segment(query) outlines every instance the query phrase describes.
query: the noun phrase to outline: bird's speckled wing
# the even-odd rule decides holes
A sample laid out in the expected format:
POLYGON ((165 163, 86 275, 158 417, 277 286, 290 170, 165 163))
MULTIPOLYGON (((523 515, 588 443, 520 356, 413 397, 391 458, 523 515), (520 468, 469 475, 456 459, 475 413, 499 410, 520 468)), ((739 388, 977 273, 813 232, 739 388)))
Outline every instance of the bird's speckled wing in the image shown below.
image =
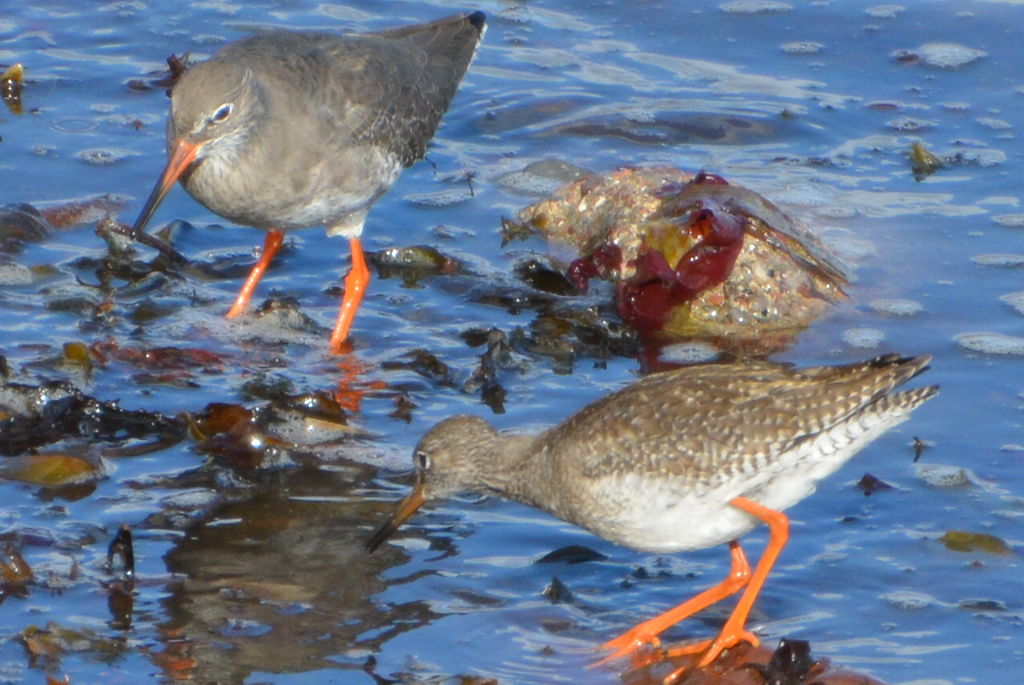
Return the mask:
MULTIPOLYGON (((858 364, 797 370, 785 365, 758 363, 743 367, 718 365, 694 366, 649 376, 634 384, 593 403, 547 433, 546 451, 556 456, 559 470, 579 472, 581 477, 600 477, 624 471, 676 475, 694 483, 719 479, 748 466, 743 461, 770 459, 799 442, 814 437, 881 400, 889 391, 926 369, 928 356, 911 359, 889 356, 858 364)), ((912 395, 907 401, 915 405, 924 400, 912 395)), ((905 393, 900 393, 885 401, 898 401, 905 393)))

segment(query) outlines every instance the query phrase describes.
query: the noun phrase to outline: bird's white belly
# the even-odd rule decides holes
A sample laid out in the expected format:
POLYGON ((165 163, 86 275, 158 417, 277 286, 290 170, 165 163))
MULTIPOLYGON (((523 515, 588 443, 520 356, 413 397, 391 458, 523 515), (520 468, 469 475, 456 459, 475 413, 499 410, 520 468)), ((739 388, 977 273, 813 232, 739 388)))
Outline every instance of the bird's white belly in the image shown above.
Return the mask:
POLYGON ((681 492, 677 484, 647 475, 623 474, 605 480, 599 496, 605 503, 600 512, 582 524, 587 528, 607 539, 624 546, 649 552, 666 553, 706 548, 732 540, 748 532, 759 524, 759 520, 728 504, 730 498, 722 488, 681 492), (621 500, 624 492, 636 498, 626 502, 621 500))
POLYGON ((867 414, 802 443, 766 464, 748 465, 745 471, 723 475, 717 482, 687 487, 683 478, 651 473, 618 473, 594 480, 586 516, 577 521, 580 525, 613 542, 643 551, 665 553, 705 548, 738 538, 762 523, 759 519, 731 506, 728 502, 737 497, 745 497, 769 509, 783 511, 814 492, 818 482, 834 472, 866 445, 893 426, 905 420, 907 412, 867 414))

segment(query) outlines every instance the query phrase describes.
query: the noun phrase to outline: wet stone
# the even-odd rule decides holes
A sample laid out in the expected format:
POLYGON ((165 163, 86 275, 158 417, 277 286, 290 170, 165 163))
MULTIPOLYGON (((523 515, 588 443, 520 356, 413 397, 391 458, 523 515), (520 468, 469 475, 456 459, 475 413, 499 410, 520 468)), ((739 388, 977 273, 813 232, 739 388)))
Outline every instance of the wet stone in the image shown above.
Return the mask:
POLYGON ((900 590, 888 593, 882 595, 882 599, 897 609, 905 611, 918 611, 936 604, 936 600, 927 594, 908 590, 900 590))
POLYGON ((924 44, 914 49, 896 51, 892 56, 894 60, 901 62, 919 62, 925 66, 942 69, 956 69, 967 65, 988 55, 985 51, 954 43, 936 42, 924 44))
POLYGON ((966 350, 992 355, 1007 356, 1024 356, 1024 337, 1014 336, 991 332, 974 332, 955 336, 956 342, 966 350))
POLYGON ((997 215, 992 217, 993 222, 1000 225, 1013 228, 1024 228, 1024 213, 1013 213, 1011 214, 1007 214, 997 215))
POLYGON ((406 201, 416 206, 424 208, 444 208, 453 206, 467 201, 474 196, 471 190, 467 184, 466 186, 447 189, 439 191, 426 193, 417 193, 407 194, 404 198, 406 201))
POLYGON ((782 45, 782 50, 788 54, 797 55, 815 54, 821 51, 825 46, 821 43, 810 41, 799 41, 787 43, 782 45))
POLYGON ((560 603, 571 604, 575 602, 575 598, 573 594, 565 584, 556 577, 553 576, 550 584, 543 590, 542 595, 555 603, 560 603))
POLYGON ((881 298, 872 301, 869 305, 872 310, 877 313, 897 317, 911 317, 920 314, 923 310, 923 304, 912 300, 888 298, 881 298))
POLYGON ((865 10, 865 14, 873 18, 879 18, 890 19, 895 18, 905 10, 903 5, 890 4, 888 5, 879 5, 870 7, 865 10))
POLYGON ((888 484, 871 474, 865 473, 856 485, 862 491, 865 496, 869 496, 875 493, 893 489, 891 485, 888 484))
POLYGON ((1008 609, 1005 603, 1001 601, 992 599, 963 599, 957 605, 963 610, 975 612, 1004 612, 1008 609))
POLYGON ((904 132, 918 132, 928 130, 937 126, 937 121, 921 119, 905 116, 888 121, 887 126, 895 131, 904 132))
POLYGON ((31 284, 35 279, 33 272, 30 268, 23 265, 11 262, 0 262, 0 285, 5 286, 14 286, 31 284))
POLYGON ((536 561, 537 564, 556 563, 574 564, 588 562, 607 560, 607 556, 587 547, 580 545, 569 545, 555 550, 545 555, 536 561))
POLYGON ((548 159, 529 164, 522 170, 508 173, 502 176, 498 180, 502 187, 510 191, 524 194, 544 196, 553 192, 563 185, 593 173, 588 170, 558 159, 548 159))
POLYGON ((79 160, 93 165, 104 166, 115 164, 122 162, 129 157, 139 154, 129 150, 113 148, 93 148, 80 151, 75 154, 75 158, 79 160))
POLYGON ((1024 291, 1018 291, 1006 294, 1000 297, 1000 300, 1010 306, 1019 314, 1024 315, 1024 291))
POLYGON ((52 230, 40 212, 32 205, 21 203, 22 204, 5 205, 0 208, 0 252, 11 254, 19 252, 23 249, 24 243, 34 243, 44 241, 52 230))
POLYGON ((794 8, 791 4, 769 0, 736 0, 732 2, 726 2, 720 5, 718 9, 730 14, 766 14, 781 13, 790 11, 794 8))
POLYGON ((992 253, 988 254, 977 255, 971 258, 971 262, 984 266, 1011 268, 1015 268, 1024 265, 1024 254, 1008 253, 992 253))
POLYGON ((930 486, 944 489, 968 487, 973 484, 974 479, 967 469, 955 466, 942 464, 919 464, 917 468, 917 476, 930 486))
POLYGON ((859 328, 852 328, 843 332, 842 337, 844 341, 850 346, 859 349, 875 349, 881 346, 885 339, 885 335, 883 331, 871 328, 861 327, 859 328))

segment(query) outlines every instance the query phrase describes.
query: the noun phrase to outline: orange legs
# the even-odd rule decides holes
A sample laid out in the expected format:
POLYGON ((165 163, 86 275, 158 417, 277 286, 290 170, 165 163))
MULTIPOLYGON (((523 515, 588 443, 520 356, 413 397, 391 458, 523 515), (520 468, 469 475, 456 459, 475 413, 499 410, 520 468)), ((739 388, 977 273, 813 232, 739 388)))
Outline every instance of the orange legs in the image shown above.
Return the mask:
MULTIPOLYGON (((345 280, 345 292, 335 327, 330 340, 331 352, 341 353, 343 344, 347 338, 354 317, 362 300, 369 278, 369 273, 359 238, 354 238, 349 241, 352 258, 352 267, 345 280)), ((280 230, 269 230, 266 235, 262 254, 248 276, 232 307, 227 314, 227 318, 234 318, 245 312, 253 294, 273 258, 279 251, 283 243, 284 232, 280 230)))
MULTIPOLYGON (((640 624, 621 636, 603 645, 604 649, 616 650, 609 658, 626 655, 646 644, 658 645, 657 635, 669 627, 736 592, 745 586, 745 590, 729 618, 715 639, 668 650, 663 655, 668 658, 692 654, 703 653, 697 665, 702 668, 713 662, 722 651, 744 640, 758 646, 759 639, 743 627, 769 573, 788 539, 789 522, 785 515, 743 497, 737 497, 730 501, 731 505, 762 520, 768 525, 770 534, 769 541, 752 575, 744 554, 736 541, 730 543, 732 566, 729 576, 718 585, 708 589, 681 605, 655 618, 640 624)), ((666 683, 674 681, 686 667, 678 670, 665 679, 666 683)))
POLYGON ((750 566, 743 551, 738 542, 733 541, 729 543, 732 566, 729 574, 721 583, 704 591, 680 605, 654 618, 640 624, 618 637, 603 644, 600 649, 616 651, 602 659, 601 663, 626 655, 645 645, 659 645, 658 635, 666 629, 740 590, 748 583, 750 575, 750 566))
POLYGON ((271 230, 266 233, 263 251, 259 259, 252 269, 246 280, 233 305, 227 314, 227 318, 234 318, 245 312, 253 293, 266 271, 270 263, 282 246, 284 234, 282 230, 271 230))
MULTIPOLYGON (((789 520, 783 513, 764 507, 748 499, 740 497, 730 500, 730 504, 762 520, 768 525, 770 535, 768 543, 743 594, 719 634, 714 640, 676 649, 667 650, 666 657, 704 652, 697 666, 701 669, 713 662, 722 651, 742 641, 747 641, 756 647, 760 644, 758 638, 744 628, 750 612, 779 554, 789 538, 789 520)), ((681 669, 667 677, 665 682, 671 682, 683 671, 681 669)))
POLYGON ((348 336, 353 319, 362 299, 369 280, 369 275, 359 238, 353 238, 349 240, 352 260, 352 267, 345 280, 345 290, 336 325, 330 340, 330 347, 332 352, 339 353, 343 352, 342 345, 348 336))

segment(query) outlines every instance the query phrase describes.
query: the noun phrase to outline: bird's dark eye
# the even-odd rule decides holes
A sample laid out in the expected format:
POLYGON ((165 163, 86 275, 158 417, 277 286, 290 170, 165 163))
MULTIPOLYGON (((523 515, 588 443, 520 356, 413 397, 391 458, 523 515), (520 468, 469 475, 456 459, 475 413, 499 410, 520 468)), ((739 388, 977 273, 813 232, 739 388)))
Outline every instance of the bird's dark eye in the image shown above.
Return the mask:
POLYGON ((216 109, 210 119, 210 121, 214 123, 222 123, 230 116, 233 110, 233 104, 227 102, 216 109))
POLYGON ((414 456, 417 469, 421 471, 428 471, 431 466, 431 461, 429 455, 422 451, 418 451, 414 456))

